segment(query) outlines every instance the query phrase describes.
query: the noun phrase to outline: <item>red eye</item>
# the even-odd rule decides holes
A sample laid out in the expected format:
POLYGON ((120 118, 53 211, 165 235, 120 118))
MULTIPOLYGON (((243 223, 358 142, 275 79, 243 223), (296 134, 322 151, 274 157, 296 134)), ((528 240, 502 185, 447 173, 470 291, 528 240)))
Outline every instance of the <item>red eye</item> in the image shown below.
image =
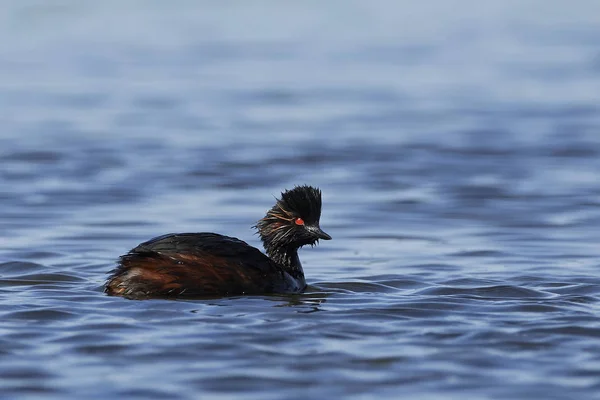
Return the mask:
POLYGON ((298 225, 304 225, 305 223, 303 219, 298 217, 298 218, 295 219, 295 223, 298 225))

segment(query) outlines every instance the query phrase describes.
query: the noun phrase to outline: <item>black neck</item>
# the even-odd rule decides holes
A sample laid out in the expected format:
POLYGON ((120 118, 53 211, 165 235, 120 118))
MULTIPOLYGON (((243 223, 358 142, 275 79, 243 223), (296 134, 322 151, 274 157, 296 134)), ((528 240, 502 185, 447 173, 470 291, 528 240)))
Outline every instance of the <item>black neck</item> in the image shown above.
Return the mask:
POLYGON ((299 259, 296 247, 287 248, 281 247, 274 247, 272 248, 267 248, 266 251, 269 258, 283 268, 287 272, 294 277, 298 279, 300 278, 304 279, 304 275, 303 271, 302 266, 299 259))

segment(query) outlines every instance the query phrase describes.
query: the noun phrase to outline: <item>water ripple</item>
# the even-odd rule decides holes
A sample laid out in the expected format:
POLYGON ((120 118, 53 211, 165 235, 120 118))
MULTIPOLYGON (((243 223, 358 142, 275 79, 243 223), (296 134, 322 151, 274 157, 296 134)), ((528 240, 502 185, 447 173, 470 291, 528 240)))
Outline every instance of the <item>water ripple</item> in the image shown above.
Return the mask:
POLYGON ((258 399, 346 398, 351 399, 599 399, 600 375, 599 179, 600 159, 597 44, 600 40, 598 3, 497 2, 480 7, 460 7, 447 3, 343 2, 344 6, 270 2, 267 8, 244 2, 179 3, 175 8, 159 2, 63 2, 60 6, 4 1, 0 71, 2 122, 0 142, 0 397, 10 399, 122 398, 157 399, 231 398, 258 399), (175 231, 217 231, 261 247, 252 227, 283 189, 307 182, 323 189, 322 226, 335 240, 299 252, 309 284, 306 294, 194 299, 134 301, 103 295, 103 282, 119 256, 149 237, 175 231))

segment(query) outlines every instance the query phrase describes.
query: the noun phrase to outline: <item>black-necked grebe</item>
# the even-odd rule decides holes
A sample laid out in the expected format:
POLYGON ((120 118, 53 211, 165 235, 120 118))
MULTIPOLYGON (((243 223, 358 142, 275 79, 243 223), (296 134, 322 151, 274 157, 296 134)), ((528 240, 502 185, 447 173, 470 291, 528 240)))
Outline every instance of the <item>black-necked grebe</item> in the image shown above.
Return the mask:
POLYGON ((188 233, 163 235, 142 243, 120 258, 119 264, 106 283, 105 292, 112 295, 136 299, 156 297, 190 297, 302 292, 307 285, 297 251, 301 246, 318 243, 318 239, 331 240, 330 236, 319 228, 321 209, 321 190, 308 186, 298 186, 293 189, 283 192, 280 199, 255 226, 266 250, 267 256, 257 249, 238 239, 213 233, 188 233))

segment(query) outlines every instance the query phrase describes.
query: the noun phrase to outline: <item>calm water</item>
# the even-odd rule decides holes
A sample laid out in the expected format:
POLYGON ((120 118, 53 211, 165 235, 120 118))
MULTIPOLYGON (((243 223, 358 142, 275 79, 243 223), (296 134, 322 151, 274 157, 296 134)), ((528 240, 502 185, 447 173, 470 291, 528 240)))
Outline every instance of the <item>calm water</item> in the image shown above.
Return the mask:
POLYGON ((0 398, 178 399, 217 398, 278 399, 337 398, 362 399, 600 399, 600 117, 600 3, 593 0, 576 2, 516 1, 340 2, 129 2, 25 2, 5 1, 0 16, 0 295, 0 398), (229 298, 201 301, 132 301, 104 296, 101 287, 116 258, 143 240, 166 232, 217 231, 260 245, 251 227, 283 189, 305 183, 321 187, 325 196, 321 225, 335 240, 300 251, 310 288, 304 295, 229 298))

